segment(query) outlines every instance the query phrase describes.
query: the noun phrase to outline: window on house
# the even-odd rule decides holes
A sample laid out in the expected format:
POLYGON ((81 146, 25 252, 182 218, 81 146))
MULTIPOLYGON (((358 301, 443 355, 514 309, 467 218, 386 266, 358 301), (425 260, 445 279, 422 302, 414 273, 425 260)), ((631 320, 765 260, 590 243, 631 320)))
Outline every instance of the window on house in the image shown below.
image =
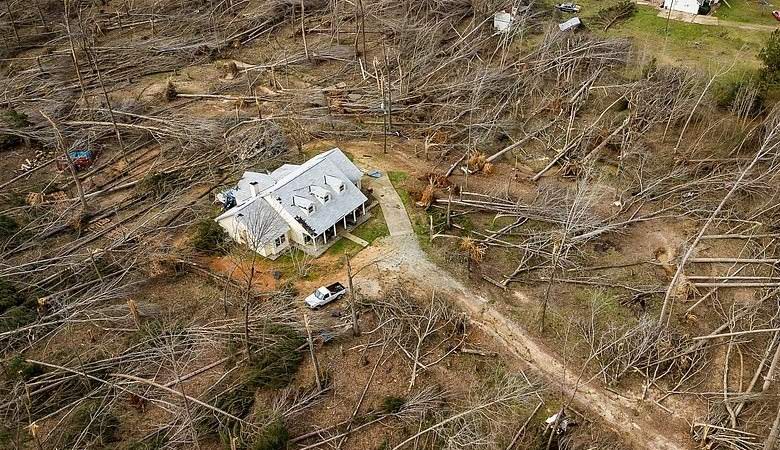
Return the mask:
POLYGON ((339 185, 339 189, 338 187, 339 192, 343 192, 345 190, 345 186, 343 183, 339 185))
POLYGON ((306 209, 309 214, 312 214, 314 212, 314 208, 315 209, 313 204, 309 204, 311 205, 308 205, 307 209, 306 209))
POLYGON ((327 195, 323 196, 323 203, 328 203, 326 202, 330 201, 330 195, 325 194, 327 195))
POLYGON ((286 237, 284 234, 275 239, 274 243, 275 247, 279 247, 285 243, 286 241, 286 237))

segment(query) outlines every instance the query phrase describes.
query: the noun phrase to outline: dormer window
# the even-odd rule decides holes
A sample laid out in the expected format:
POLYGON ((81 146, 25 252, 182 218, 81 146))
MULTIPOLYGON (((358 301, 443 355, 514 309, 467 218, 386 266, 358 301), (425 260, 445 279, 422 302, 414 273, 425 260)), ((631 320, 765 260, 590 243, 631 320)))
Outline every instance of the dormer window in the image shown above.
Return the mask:
POLYGON ((334 192, 340 193, 345 191, 345 182, 337 177, 326 175, 325 178, 325 184, 331 188, 334 192))
POLYGON ((330 201, 331 197, 330 192, 326 188, 319 186, 313 185, 309 187, 310 193, 319 201, 324 204, 330 201))
POLYGON ((296 206, 300 208, 309 215, 315 212, 315 207, 314 202, 306 198, 299 196, 293 196, 293 206, 296 206))

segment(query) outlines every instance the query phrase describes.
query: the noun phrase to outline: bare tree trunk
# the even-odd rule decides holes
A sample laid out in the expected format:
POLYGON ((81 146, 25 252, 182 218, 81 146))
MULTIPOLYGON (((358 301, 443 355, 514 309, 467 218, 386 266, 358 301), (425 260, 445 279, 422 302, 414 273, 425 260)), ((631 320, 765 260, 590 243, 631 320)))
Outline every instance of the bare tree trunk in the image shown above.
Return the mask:
POLYGON ((310 328, 308 315, 304 312, 303 318, 305 327, 307 334, 307 340, 309 351, 312 361, 314 367, 316 383, 317 385, 318 391, 322 391, 322 384, 320 374, 320 369, 317 357, 314 350, 314 345, 310 328))
POLYGON ((69 42, 72 59, 84 100, 88 108, 90 107, 89 101, 87 96, 84 82, 79 65, 71 30, 69 17, 70 11, 70 4, 69 0, 63 0, 65 8, 64 19, 69 42))
POLYGON ((135 324, 137 330, 141 330, 141 319, 136 302, 130 298, 127 303, 135 324))
POLYGON ((10 0, 6 2, 7 11, 8 15, 13 31, 17 44, 21 43, 20 42, 20 38, 18 34, 16 23, 10 4, 12 4, 10 0))
POLYGON ((301 27, 302 37, 305 53, 307 60, 310 60, 310 56, 309 53, 306 39, 305 22, 305 5, 304 0, 301 0, 300 4, 301 6, 301 27))
POLYGON ((347 270, 348 280, 348 294, 350 297, 350 310, 353 336, 360 336, 360 331, 357 319, 356 304, 356 298, 353 286, 353 278, 351 265, 350 260, 348 255, 345 255, 345 262, 347 270))
POLYGON ((451 227, 452 222, 451 221, 451 211, 452 195, 452 191, 450 188, 448 194, 448 199, 446 211, 446 228, 449 230, 451 227))
POLYGON ((44 17, 39 1, 40 0, 35 0, 34 2, 39 18, 41 22, 41 26, 45 29, 48 30, 49 28, 44 17))
POLYGON ((255 257, 253 253, 252 263, 249 276, 247 281, 247 285, 245 294, 244 315, 244 330, 245 350, 250 362, 252 359, 252 355, 250 345, 249 313, 250 303, 252 288, 252 284, 255 273, 255 257))
POLYGON ((779 342, 771 362, 762 386, 762 392, 766 392, 769 388, 772 382, 777 371, 777 367, 780 362, 780 344, 779 342))
POLYGON ((763 450, 775 450, 778 438, 780 434, 780 407, 778 407, 778 411, 775 419, 764 446, 763 450))
POLYGON ((555 277, 557 273, 559 256, 564 243, 562 238, 561 244, 556 249, 552 258, 552 271, 549 278, 542 304, 540 315, 540 324, 539 328, 540 334, 544 332, 546 316, 546 311, 551 291, 552 286, 555 281, 555 277))
POLYGON ((87 209, 87 204, 82 185, 79 179, 71 158, 59 129, 52 119, 42 111, 39 111, 42 116, 51 124, 54 129, 57 140, 58 150, 62 151, 64 155, 69 169, 74 180, 82 207, 85 212, 87 209))
POLYGON ((365 22, 365 15, 364 8, 362 0, 358 0, 358 2, 360 13, 361 24, 360 28, 362 39, 362 51, 361 56, 365 61, 367 51, 366 50, 366 45, 365 22))
POLYGON ((693 253, 699 241, 705 234, 711 224, 723 209, 727 202, 740 187, 744 179, 753 168, 761 159, 765 155, 776 148, 779 143, 771 143, 774 137, 779 130, 780 124, 775 124, 773 128, 769 133, 764 142, 747 167, 743 170, 728 192, 701 228, 689 247, 678 265, 677 269, 667 289, 658 322, 663 327, 667 314, 671 315, 670 306, 677 283, 684 270, 684 266, 693 253))
POLYGON ((183 400, 188 423, 192 434, 192 437, 195 448, 200 449, 199 441, 192 414, 189 398, 186 394, 181 381, 179 368, 175 356, 172 351, 171 357, 171 361, 173 365, 176 385, 183 400))
POLYGON ((116 121, 111 102, 105 87, 100 69, 96 59, 85 46, 85 52, 89 61, 91 62, 96 72, 101 90, 104 96, 116 137, 121 149, 123 159, 129 171, 129 163, 127 157, 127 151, 116 121))

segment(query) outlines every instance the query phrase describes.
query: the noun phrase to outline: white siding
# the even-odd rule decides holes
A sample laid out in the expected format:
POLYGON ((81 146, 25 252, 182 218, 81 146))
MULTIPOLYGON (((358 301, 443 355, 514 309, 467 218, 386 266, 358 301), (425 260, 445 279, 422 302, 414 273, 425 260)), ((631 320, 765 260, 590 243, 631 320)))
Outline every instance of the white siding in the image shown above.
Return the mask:
POLYGON ((240 240, 239 231, 239 224, 236 220, 235 216, 231 216, 224 219, 218 221, 218 223, 232 239, 240 244, 244 243, 240 240))
POLYGON ((697 14, 699 10, 700 5, 698 0, 665 0, 664 8, 671 9, 675 11, 681 11, 693 14, 697 14))

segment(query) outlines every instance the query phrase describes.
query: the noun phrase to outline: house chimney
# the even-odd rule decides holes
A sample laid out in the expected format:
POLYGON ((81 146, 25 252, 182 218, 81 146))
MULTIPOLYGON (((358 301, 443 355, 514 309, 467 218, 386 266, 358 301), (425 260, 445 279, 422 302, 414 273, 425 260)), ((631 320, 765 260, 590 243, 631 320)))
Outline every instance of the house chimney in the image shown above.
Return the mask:
POLYGON ((259 196, 260 190, 258 186, 258 182, 251 182, 250 185, 250 192, 253 198, 254 197, 259 196))

